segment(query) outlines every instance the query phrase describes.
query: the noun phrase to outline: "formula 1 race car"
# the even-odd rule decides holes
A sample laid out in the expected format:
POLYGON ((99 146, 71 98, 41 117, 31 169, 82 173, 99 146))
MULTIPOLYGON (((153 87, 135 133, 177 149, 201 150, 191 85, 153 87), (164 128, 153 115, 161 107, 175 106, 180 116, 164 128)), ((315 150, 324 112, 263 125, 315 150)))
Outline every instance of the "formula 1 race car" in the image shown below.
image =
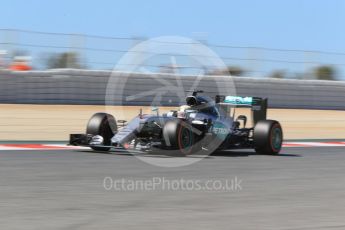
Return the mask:
POLYGON ((248 148, 254 149, 258 154, 278 154, 282 148, 283 136, 282 127, 278 121, 270 120, 266 120, 267 108, 267 99, 255 97, 243 97, 218 95, 213 99, 206 96, 199 95, 203 91, 193 91, 192 94, 186 97, 186 105, 180 106, 179 110, 173 111, 160 115, 158 111, 154 114, 140 114, 128 123, 123 120, 116 121, 112 115, 105 113, 97 113, 92 116, 87 125, 86 134, 70 134, 70 145, 88 146, 94 150, 99 151, 107 151, 118 148, 144 150, 174 151, 186 155, 196 153, 209 154, 217 150, 248 148), (235 112, 237 107, 246 107, 251 108, 252 120, 252 127, 247 127, 247 116, 240 115, 235 118, 235 112), (123 125, 116 125, 120 123, 123 125))

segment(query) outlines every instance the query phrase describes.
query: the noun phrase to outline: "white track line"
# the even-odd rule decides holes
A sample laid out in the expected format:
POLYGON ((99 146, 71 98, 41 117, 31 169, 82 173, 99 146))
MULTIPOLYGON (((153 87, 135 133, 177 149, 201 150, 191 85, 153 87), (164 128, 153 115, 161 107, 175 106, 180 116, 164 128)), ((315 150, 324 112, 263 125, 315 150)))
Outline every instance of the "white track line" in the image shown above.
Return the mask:
POLYGON ((79 146, 71 146, 64 144, 44 144, 44 146, 55 147, 61 148, 72 149, 90 149, 89 147, 79 146))
MULTIPOLYGON (((6 151, 11 150, 37 150, 35 151, 44 150, 75 150, 90 149, 89 147, 75 146, 69 146, 65 144, 0 144, 0 150, 6 151)), ((283 146, 284 148, 311 147, 345 147, 345 142, 285 142, 283 146)))
POLYGON ((345 142, 286 142, 288 143, 284 143, 284 147, 345 147, 345 142))

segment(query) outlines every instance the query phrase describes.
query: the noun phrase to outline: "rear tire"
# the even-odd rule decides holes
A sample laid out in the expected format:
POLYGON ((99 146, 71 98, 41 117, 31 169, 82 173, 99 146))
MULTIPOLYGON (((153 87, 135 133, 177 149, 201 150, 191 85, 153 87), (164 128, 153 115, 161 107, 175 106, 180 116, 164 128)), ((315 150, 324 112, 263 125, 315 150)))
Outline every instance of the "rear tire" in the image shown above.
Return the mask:
MULTIPOLYGON (((90 119, 87 125, 87 129, 86 132, 87 134, 98 135, 102 136, 104 140, 104 145, 111 145, 111 139, 117 131, 117 126, 115 118, 111 115, 106 113, 95 113, 90 119)), ((109 151, 111 147, 99 147, 93 146, 90 148, 96 151, 109 151)))
POLYGON ((262 120, 264 121, 259 121, 254 128, 254 146, 257 153, 262 154, 276 155, 277 153, 278 155, 281 150, 283 141, 283 133, 282 128, 279 122, 278 121, 270 120, 262 120))

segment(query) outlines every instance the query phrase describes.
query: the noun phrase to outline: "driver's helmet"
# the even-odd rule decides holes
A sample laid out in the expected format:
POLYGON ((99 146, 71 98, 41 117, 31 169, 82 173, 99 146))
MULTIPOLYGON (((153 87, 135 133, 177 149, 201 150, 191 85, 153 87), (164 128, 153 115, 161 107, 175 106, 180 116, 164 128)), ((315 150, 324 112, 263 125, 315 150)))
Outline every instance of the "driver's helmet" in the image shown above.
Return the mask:
POLYGON ((182 112, 186 112, 184 111, 191 108, 191 107, 187 105, 183 105, 179 107, 179 111, 182 112))
POLYGON ((183 105, 179 107, 179 111, 177 113, 177 117, 180 118, 185 118, 186 116, 186 115, 185 111, 191 108, 191 107, 187 105, 183 105))

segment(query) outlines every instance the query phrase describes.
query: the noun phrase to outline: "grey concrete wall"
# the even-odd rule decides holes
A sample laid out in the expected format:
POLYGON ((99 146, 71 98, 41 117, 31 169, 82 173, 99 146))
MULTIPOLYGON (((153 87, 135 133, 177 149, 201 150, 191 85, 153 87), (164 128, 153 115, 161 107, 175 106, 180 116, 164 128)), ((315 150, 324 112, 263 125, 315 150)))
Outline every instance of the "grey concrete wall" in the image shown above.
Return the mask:
MULTIPOLYGON (((179 85, 176 76, 163 74, 159 75, 132 74, 128 76, 121 73, 112 73, 108 71, 67 70, 16 72, 0 71, 0 103, 43 104, 82 104, 101 105, 105 104, 105 94, 107 86, 117 90, 113 93, 116 99, 110 102, 115 105, 123 104, 124 105, 150 105, 155 95, 142 96, 135 100, 126 100, 127 96, 153 91, 157 93, 162 92, 161 105, 176 105, 180 103, 179 97, 173 89, 165 87, 167 82, 174 86, 179 85), (123 94, 119 89, 123 89, 123 94), (108 80, 111 75, 111 81, 108 80)), ((269 97, 269 107, 276 108, 326 109, 333 110, 345 110, 345 82, 315 81, 268 79, 257 79, 241 77, 232 78, 228 76, 208 76, 201 79, 197 88, 205 91, 208 95, 213 96, 217 94, 221 91, 226 91, 228 86, 234 84, 238 96, 248 96, 269 97)), ((180 76, 181 82, 185 90, 190 89, 196 80, 196 76, 180 76)))

